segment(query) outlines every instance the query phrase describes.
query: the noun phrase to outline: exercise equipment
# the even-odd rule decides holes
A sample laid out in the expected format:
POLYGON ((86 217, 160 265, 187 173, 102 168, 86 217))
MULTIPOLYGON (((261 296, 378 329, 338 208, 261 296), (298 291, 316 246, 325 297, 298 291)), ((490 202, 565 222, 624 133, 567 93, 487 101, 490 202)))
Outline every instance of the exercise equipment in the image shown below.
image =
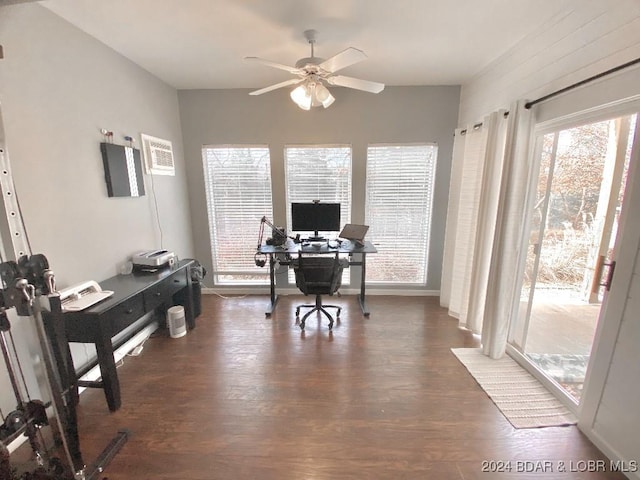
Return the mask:
POLYGON ((0 349, 16 404, 15 409, 6 414, 0 409, 0 480, 97 480, 105 467, 127 440, 130 434, 128 430, 120 430, 89 468, 85 463, 80 448, 76 407, 78 403, 78 384, 66 335, 60 298, 55 286, 55 277, 44 254, 32 254, 14 185, 5 143, 2 113, 0 108, 0 207, 4 215, 0 212, 0 349), (46 396, 47 400, 33 399, 25 374, 21 357, 14 340, 12 325, 15 321, 27 323, 35 330, 39 349, 33 366, 37 371, 36 376, 40 393, 46 396), (11 455, 8 448, 23 435, 27 437, 36 467, 30 471, 20 473, 19 478, 11 464, 11 455), (45 440, 42 430, 49 427, 53 442, 45 440))

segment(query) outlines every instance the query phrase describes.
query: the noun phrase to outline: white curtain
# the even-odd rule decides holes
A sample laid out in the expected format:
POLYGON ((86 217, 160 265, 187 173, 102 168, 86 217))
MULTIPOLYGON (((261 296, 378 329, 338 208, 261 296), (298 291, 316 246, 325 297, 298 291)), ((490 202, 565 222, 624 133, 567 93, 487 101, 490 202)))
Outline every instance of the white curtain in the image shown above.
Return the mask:
POLYGON ((466 326, 466 316, 468 296, 468 290, 473 257, 472 247, 474 242, 471 232, 475 232, 478 211, 477 206, 480 195, 487 135, 487 128, 482 125, 455 132, 454 151, 457 155, 453 160, 452 168, 455 172, 455 178, 456 186, 451 185, 450 200, 453 205, 448 214, 453 220, 446 223, 455 229, 454 233, 448 229, 445 234, 445 244, 447 248, 445 260, 450 268, 450 283, 446 297, 441 295, 441 303, 449 308, 449 313, 460 320, 462 324, 466 326))
POLYGON ((460 325, 482 336, 484 353, 498 359, 505 351, 517 268, 517 249, 524 210, 528 170, 527 165, 528 138, 530 134, 530 115, 521 103, 512 105, 508 115, 505 111, 494 112, 483 119, 482 123, 457 132, 455 137, 441 285, 441 305, 448 308, 451 315, 459 319, 460 325))
POLYGON ((500 358, 505 352, 513 309, 514 298, 519 298, 520 292, 515 290, 519 284, 518 277, 521 273, 518 268, 519 251, 522 245, 523 221, 531 168, 530 164, 532 157, 530 149, 534 120, 532 111, 524 108, 524 100, 511 105, 505 149, 505 159, 502 171, 499 197, 498 220, 493 238, 490 266, 482 332, 482 340, 483 352, 492 358, 500 358))

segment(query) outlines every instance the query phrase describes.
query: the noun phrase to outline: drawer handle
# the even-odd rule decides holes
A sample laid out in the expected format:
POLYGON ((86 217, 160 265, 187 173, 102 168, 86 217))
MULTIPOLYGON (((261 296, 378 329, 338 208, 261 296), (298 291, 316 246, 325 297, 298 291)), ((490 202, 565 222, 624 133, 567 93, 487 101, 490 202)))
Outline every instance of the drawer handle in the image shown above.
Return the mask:
POLYGON ((179 279, 174 279, 174 281, 173 279, 174 283, 180 283, 181 280, 179 279))
POLYGON ((161 292, 155 292, 154 294, 156 297, 160 297, 161 296, 161 292))
POLYGON ((125 312, 125 314, 129 314, 133 313, 134 310, 132 309, 127 309, 125 312))

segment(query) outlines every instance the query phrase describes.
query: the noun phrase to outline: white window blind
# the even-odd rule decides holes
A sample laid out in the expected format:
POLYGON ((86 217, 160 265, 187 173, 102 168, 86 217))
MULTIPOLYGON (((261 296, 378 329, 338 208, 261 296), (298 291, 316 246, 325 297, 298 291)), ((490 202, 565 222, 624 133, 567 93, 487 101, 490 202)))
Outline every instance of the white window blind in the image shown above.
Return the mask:
POLYGON ((418 145, 372 145, 368 147, 367 158, 366 202, 366 224, 371 226, 367 236, 375 241, 378 254, 367 256, 367 281, 372 282, 394 284, 411 284, 422 285, 426 284, 434 180, 437 154, 437 146, 432 144, 418 145))
MULTIPOLYGON (((341 227, 350 222, 351 214, 351 190, 352 162, 351 147, 347 145, 322 145, 318 146, 285 146, 285 168, 287 196, 287 229, 291 232, 291 203, 304 203, 319 200, 323 203, 340 203, 341 227)), ((327 238, 337 238, 339 232, 318 232, 327 238)), ((349 272, 347 268, 343 275, 343 284, 349 284, 349 272)), ((295 283, 294 274, 290 271, 289 278, 290 283, 295 283)))
POLYGON ((265 269, 255 266, 254 255, 257 246, 261 217, 266 216, 272 220, 272 199, 269 150, 267 146, 204 146, 203 151, 203 161, 212 257, 214 284, 259 284, 268 283, 268 273, 265 269))

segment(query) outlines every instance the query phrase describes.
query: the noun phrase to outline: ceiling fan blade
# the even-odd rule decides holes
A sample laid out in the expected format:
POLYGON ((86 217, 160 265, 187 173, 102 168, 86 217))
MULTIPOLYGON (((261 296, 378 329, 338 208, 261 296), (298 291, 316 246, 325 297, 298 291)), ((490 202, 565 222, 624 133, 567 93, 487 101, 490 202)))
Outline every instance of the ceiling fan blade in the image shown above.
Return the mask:
POLYGON ((328 84, 346 87, 373 93, 379 93, 384 89, 385 85, 381 83, 369 81, 341 75, 327 77, 328 84))
POLYGON ((367 58, 366 54, 362 51, 352 47, 350 47, 326 60, 319 65, 320 68, 328 72, 332 73, 364 60, 367 58))
POLYGON ((250 92, 249 95, 259 95, 284 87, 302 82, 302 79, 291 79, 286 81, 263 88, 255 91, 250 92))
POLYGON ((282 64, 274 62, 257 57, 245 57, 244 60, 248 61, 260 63, 264 65, 283 70, 296 75, 304 74, 304 72, 300 69, 282 64))

